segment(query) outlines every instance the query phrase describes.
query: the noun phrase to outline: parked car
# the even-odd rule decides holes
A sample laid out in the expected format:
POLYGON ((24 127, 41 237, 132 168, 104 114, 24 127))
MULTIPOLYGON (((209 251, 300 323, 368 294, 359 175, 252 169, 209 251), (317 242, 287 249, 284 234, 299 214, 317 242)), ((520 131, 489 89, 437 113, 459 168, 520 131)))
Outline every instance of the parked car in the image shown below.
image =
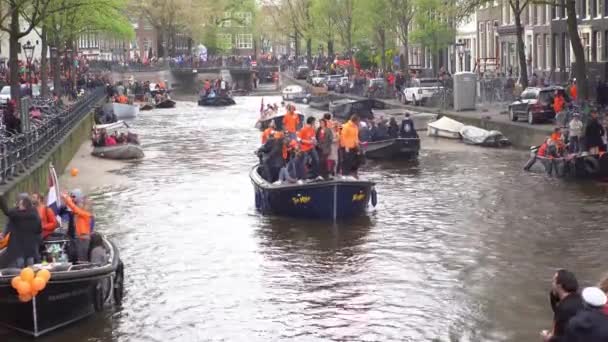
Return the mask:
POLYGON ((300 102, 306 104, 310 102, 311 94, 306 91, 303 87, 296 85, 292 85, 285 87, 282 91, 282 97, 284 101, 289 101, 300 102))
POLYGON ((296 73, 295 75, 296 79, 306 79, 310 71, 311 70, 307 67, 309 66, 302 65, 297 68, 296 73))
POLYGON ((443 89, 439 80, 435 78, 418 78, 412 80, 410 85, 403 89, 403 103, 412 103, 416 105, 422 104, 432 97, 434 93, 443 89))
POLYGON ((346 93, 351 86, 350 82, 348 77, 342 76, 344 77, 341 77, 336 87, 335 91, 339 93, 346 93))
POLYGON ((326 84, 326 79, 328 76, 328 74, 324 72, 321 72, 311 78, 311 83, 312 85, 317 87, 322 86, 326 84))
POLYGON ((9 85, 2 87, 2 89, 0 91, 0 102, 3 103, 7 103, 11 98, 11 90, 9 85))
POLYGON ((328 90, 332 91, 336 90, 336 88, 340 81, 343 76, 341 75, 329 75, 331 76, 327 76, 325 80, 325 84, 327 85, 328 90))
POLYGON ((555 118, 556 114, 553 108, 553 100, 555 91, 560 92, 568 103, 570 100, 568 95, 563 87, 555 86, 543 88, 533 87, 526 88, 516 100, 508 106, 510 121, 516 121, 523 117, 530 124, 552 120, 555 118))
POLYGON ((318 76, 322 74, 326 75, 326 73, 320 70, 316 70, 317 69, 310 71, 310 72, 307 77, 307 80, 306 78, 307 83, 312 84, 312 82, 313 78, 320 77, 318 76))

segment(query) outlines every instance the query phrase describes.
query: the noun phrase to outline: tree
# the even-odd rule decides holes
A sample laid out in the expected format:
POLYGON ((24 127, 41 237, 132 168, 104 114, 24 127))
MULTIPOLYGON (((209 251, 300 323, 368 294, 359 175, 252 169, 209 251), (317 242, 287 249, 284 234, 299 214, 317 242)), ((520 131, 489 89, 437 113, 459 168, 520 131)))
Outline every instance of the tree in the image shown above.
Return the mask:
POLYGON ((334 54, 336 29, 336 22, 337 18, 340 14, 336 11, 336 0, 313 0, 311 8, 312 17, 313 21, 314 37, 319 40, 326 43, 327 53, 328 56, 333 56, 334 54))
MULTIPOLYGON (((359 26, 354 25, 354 19, 356 12, 356 6, 358 1, 354 0, 336 0, 336 10, 339 15, 336 21, 336 26, 340 36, 342 44, 351 60, 353 55, 353 41, 359 26)), ((351 70, 352 68, 352 62, 351 64, 351 70)))
POLYGON ((442 0, 416 0, 414 20, 414 29, 410 33, 412 42, 417 43, 425 47, 429 48, 433 56, 433 69, 438 71, 439 65, 437 55, 441 49, 448 47, 454 41, 455 33, 451 23, 452 9, 442 0))
POLYGON ((402 45, 402 49, 403 53, 400 59, 400 63, 404 71, 409 67, 408 53, 409 43, 409 34, 410 36, 409 28, 415 13, 413 4, 414 0, 388 0, 389 6, 388 14, 389 22, 393 23, 393 27, 402 45))
POLYGON ((388 35, 392 32, 393 23, 387 13, 390 12, 390 4, 389 0, 375 0, 373 1, 362 1, 357 11, 357 22, 360 22, 369 32, 373 38, 372 40, 380 46, 380 64, 383 70, 387 70, 387 60, 386 56, 388 35))
POLYGON ((584 53, 584 49, 582 45, 578 31, 578 24, 576 16, 576 4, 575 0, 566 0, 567 23, 570 40, 574 55, 575 55, 575 75, 577 79, 578 90, 579 92, 578 96, 582 99, 587 99, 589 93, 588 84, 588 80, 586 70, 586 65, 584 53))
MULTIPOLYGON (((75 42, 81 35, 89 33, 103 33, 104 38, 129 39, 134 37, 133 27, 124 12, 127 4, 125 0, 89 0, 85 3, 80 0, 57 0, 49 7, 50 13, 42 23, 43 38, 43 46, 48 39, 52 47, 56 49, 55 58, 51 61, 54 72, 54 88, 57 93, 61 95, 61 80, 60 76, 61 64, 61 57, 68 49, 75 50, 75 42), (62 10, 55 11, 55 5, 62 10)), ((76 83, 76 73, 72 72, 70 75, 72 83, 76 83)), ((42 58, 41 63, 41 70, 46 68, 46 58, 42 58)), ((42 86, 46 86, 45 79, 42 86)), ((74 56, 70 56, 70 62, 74 56)))

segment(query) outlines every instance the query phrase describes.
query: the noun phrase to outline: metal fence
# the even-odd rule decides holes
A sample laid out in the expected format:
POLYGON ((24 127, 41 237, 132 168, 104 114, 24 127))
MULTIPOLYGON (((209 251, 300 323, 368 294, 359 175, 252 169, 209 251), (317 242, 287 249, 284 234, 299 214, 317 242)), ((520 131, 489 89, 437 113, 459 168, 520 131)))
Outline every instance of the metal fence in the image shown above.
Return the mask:
MULTIPOLYGON (((23 132, 11 135, 1 131, 4 135, 0 137, 0 184, 5 184, 12 179, 25 172, 55 147, 93 108, 105 95, 103 86, 91 91, 69 106, 43 106, 40 118, 32 120, 23 124, 23 132)), ((29 116, 29 109, 25 114, 29 116)))

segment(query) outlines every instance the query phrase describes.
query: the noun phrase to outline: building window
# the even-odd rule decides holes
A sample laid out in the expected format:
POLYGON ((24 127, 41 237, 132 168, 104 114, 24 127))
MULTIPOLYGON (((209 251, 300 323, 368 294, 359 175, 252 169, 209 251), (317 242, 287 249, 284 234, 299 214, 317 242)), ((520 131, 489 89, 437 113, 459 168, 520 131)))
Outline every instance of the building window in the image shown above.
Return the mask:
POLYGON ((239 49, 252 49, 253 47, 253 38, 252 34, 238 34, 236 40, 236 48, 239 49))
POLYGON ((550 70, 551 66, 551 59, 550 61, 551 53, 551 39, 549 34, 545 35, 545 47, 544 62, 545 68, 546 70, 550 70))
POLYGON ((559 59, 560 57, 560 53, 558 43, 558 39, 559 39, 557 34, 554 34, 552 38, 552 44, 553 50, 552 48, 553 53, 551 58, 552 68, 555 69, 559 69, 560 67, 559 59))
POLYGON ((604 56, 603 43, 602 45, 603 41, 602 32, 600 31, 595 33, 596 37, 596 45, 597 57, 597 61, 601 62, 604 61, 605 55, 604 56))
POLYGON ((581 42, 583 46, 585 53, 585 57, 586 61, 590 61, 591 59, 591 38, 589 33, 587 32, 581 34, 581 42))
POLYGON ((486 34, 487 44, 486 42, 487 50, 487 57, 493 57, 493 27, 491 22, 487 22, 486 25, 486 34))
POLYGON ((534 57, 533 55, 533 64, 535 69, 543 68, 542 67, 542 54, 543 50, 542 45, 542 39, 541 35, 536 35, 536 53, 534 57))
POLYGON ((544 5, 536 5, 537 19, 537 24, 539 25, 543 25, 545 21, 544 15, 545 13, 544 5))
POLYGON ((220 24, 221 27, 231 27, 231 22, 232 14, 229 12, 224 12, 224 15, 220 24))
POLYGON ((564 49, 565 53, 564 62, 564 67, 565 71, 569 72, 570 70, 571 65, 570 52, 570 42, 568 37, 565 33, 564 36, 564 49))
POLYGON ((594 62, 597 62, 598 58, 597 53, 597 42, 598 32, 596 31, 595 30, 592 34, 591 49, 591 53, 590 60, 594 62))
POLYGON ((232 35, 230 34, 219 34, 217 35, 218 47, 219 47, 224 50, 228 50, 232 49, 233 46, 232 41, 232 35))
POLYGON ((566 11, 565 4, 565 0, 558 0, 560 1, 559 12, 560 13, 559 18, 564 19, 566 18, 566 11))
POLYGON ((480 56, 481 58, 486 57, 486 47, 485 28, 485 24, 483 23, 479 23, 479 33, 480 35, 479 40, 479 44, 480 56))
POLYGON ((252 15, 251 12, 236 12, 234 16, 236 24, 236 26, 242 27, 246 27, 251 26, 252 19, 252 15))
POLYGON ((604 14, 604 1, 606 0, 597 0, 596 5, 596 17, 602 17, 604 14))
POLYGON ((551 19, 557 19, 558 17, 558 9, 556 5, 552 5, 551 8, 551 19))
POLYGON ((603 2, 603 14, 604 16, 608 16, 608 0, 602 0, 603 2))

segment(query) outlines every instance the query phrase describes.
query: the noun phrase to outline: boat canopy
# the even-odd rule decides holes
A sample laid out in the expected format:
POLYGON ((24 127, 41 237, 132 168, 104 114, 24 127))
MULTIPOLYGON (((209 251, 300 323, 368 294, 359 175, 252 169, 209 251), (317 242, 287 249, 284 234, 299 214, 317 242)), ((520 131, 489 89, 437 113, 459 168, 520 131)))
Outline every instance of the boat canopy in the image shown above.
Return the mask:
POLYGON ((459 133, 460 131, 465 125, 462 123, 445 116, 434 122, 429 123, 428 126, 442 131, 454 132, 459 133))
POLYGON ((107 124, 95 125, 95 129, 102 129, 111 130, 123 128, 130 128, 128 124, 125 122, 121 120, 116 122, 107 124))

